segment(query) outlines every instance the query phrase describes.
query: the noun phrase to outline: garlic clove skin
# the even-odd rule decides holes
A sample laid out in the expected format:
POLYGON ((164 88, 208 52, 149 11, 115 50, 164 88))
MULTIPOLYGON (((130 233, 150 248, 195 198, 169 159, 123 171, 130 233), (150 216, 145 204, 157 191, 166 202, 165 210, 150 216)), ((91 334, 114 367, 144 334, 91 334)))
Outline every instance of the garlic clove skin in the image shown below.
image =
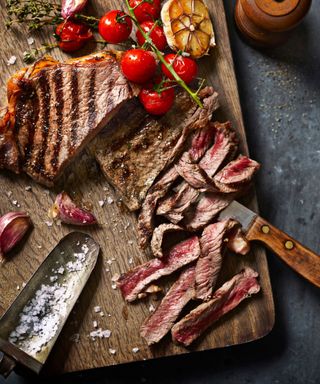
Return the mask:
POLYGON ((82 11, 85 6, 86 6, 87 2, 87 0, 62 0, 61 10, 61 14, 64 19, 67 19, 82 11))
POLYGON ((24 212, 10 212, 0 217, 0 260, 3 261, 5 254, 9 252, 24 236, 31 225, 31 220, 29 216, 24 212))
POLYGON ((62 192, 57 195, 55 202, 49 210, 48 214, 50 218, 55 219, 60 219, 63 223, 77 225, 81 226, 88 225, 96 224, 97 222, 96 218, 92 213, 85 209, 78 207, 66 192, 62 192))

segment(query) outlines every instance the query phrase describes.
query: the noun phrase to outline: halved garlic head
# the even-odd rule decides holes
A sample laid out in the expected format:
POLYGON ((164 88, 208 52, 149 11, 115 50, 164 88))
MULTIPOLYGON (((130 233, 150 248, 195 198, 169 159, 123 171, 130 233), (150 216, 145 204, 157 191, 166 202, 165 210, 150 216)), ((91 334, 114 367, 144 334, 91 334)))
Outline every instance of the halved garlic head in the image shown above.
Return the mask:
POLYGON ((210 47, 215 47, 215 38, 212 24, 210 18, 208 8, 203 0, 168 0, 164 5, 162 9, 161 16, 167 41, 170 48, 176 51, 180 50, 188 54, 195 59, 199 58, 208 53, 210 47))

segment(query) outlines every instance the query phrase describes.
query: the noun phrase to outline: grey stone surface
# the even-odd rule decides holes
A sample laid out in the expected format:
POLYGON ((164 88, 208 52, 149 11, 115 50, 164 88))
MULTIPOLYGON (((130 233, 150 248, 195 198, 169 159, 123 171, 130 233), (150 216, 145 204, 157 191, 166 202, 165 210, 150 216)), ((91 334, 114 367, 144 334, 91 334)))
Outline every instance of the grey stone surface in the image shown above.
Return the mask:
MULTIPOLYGON (((232 14, 233 1, 226 1, 228 20, 241 99, 251 155, 263 164, 257 183, 258 198, 262 215, 320 254, 320 214, 320 58, 320 1, 313 1, 311 12, 286 45, 270 51, 258 51, 244 44, 235 31, 232 14)), ((98 370, 53 380, 53 382, 93 384, 144 383, 204 383, 309 384, 320 383, 320 292, 290 270, 272 254, 268 254, 276 311, 276 321, 274 329, 267 337, 249 344, 185 356, 98 370)), ((24 384, 36 382, 13 375, 6 382, 10 384, 24 384)), ((49 380, 39 380, 44 383, 49 380)))

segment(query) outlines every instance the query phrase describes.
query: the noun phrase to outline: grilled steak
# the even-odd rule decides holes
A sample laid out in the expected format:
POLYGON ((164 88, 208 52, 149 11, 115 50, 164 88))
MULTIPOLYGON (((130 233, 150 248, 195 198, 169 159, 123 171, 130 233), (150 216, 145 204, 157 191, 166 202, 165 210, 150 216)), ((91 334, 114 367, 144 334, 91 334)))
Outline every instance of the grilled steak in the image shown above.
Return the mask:
POLYGON ((202 186, 194 184, 192 179, 196 179, 193 181, 200 181, 209 183, 207 177, 213 177, 223 162, 228 158, 233 156, 237 149, 237 141, 235 133, 231 128, 230 122, 222 123, 214 122, 213 126, 216 131, 214 144, 212 146, 204 155, 199 164, 200 169, 193 165, 193 168, 187 169, 189 164, 178 164, 179 169, 176 170, 188 181, 183 182, 176 193, 164 199, 160 202, 157 210, 157 214, 166 216, 172 223, 177 223, 183 219, 183 212, 192 204, 197 200, 200 192, 191 186, 194 185, 197 189, 202 186))
POLYGON ((134 95, 134 91, 119 69, 117 53, 105 52, 92 55, 62 63, 46 58, 39 61, 34 65, 21 71, 12 77, 8 83, 8 110, 0 124, 0 168, 6 168, 18 173, 23 171, 39 183, 52 186, 63 170, 77 155, 81 150, 106 124, 119 106, 134 95))
POLYGON ((228 234, 228 232, 238 224, 235 220, 226 220, 209 225, 205 228, 200 239, 201 253, 196 265, 196 274, 195 281, 196 297, 199 299, 206 300, 210 299, 212 292, 217 280, 222 264, 222 259, 224 240, 228 234))
POLYGON ((236 307, 245 299, 260 291, 260 286, 256 278, 258 277, 258 273, 248 267, 245 270, 236 275, 230 280, 221 286, 214 294, 213 298, 208 302, 201 304, 173 326, 171 331, 173 340, 186 346, 188 346, 211 326, 215 322, 221 317, 236 307))
POLYGON ((200 255, 200 246, 198 236, 194 236, 174 246, 160 259, 156 258, 149 261, 120 276, 120 277, 117 283, 125 300, 129 302, 134 301, 138 296, 146 287, 147 285, 163 276, 166 276, 171 274, 182 267, 196 260, 200 255))
POLYGON ((218 173, 214 177, 215 184, 223 193, 205 193, 199 196, 200 200, 195 206, 191 206, 185 211, 184 215, 183 226, 190 230, 196 231, 209 223, 218 213, 229 205, 234 198, 238 196, 250 183, 253 177, 258 170, 260 166, 256 161, 250 159, 245 156, 240 156, 239 158, 229 163, 218 173))
POLYGON ((146 340, 149 345, 159 342, 168 332, 172 327, 185 305, 194 297, 194 289, 195 267, 190 267, 184 271, 183 271, 178 279, 172 286, 157 308, 155 312, 149 316, 141 326, 140 331, 141 336, 146 340))
POLYGON ((168 223, 170 224, 162 224, 157 227, 153 232, 152 238, 151 241, 151 246, 152 252, 155 257, 163 257, 163 252, 162 247, 164 238, 166 234, 178 231, 183 231, 183 228, 180 227, 176 225, 172 224, 168 223))
MULTIPOLYGON (((153 217, 159 200, 166 195, 170 188, 179 176, 174 166, 164 172, 164 173, 150 189, 148 192, 139 215, 138 222, 138 231, 141 247, 145 248, 150 237, 151 237, 153 230, 153 217)), ((213 137, 213 131, 211 126, 208 123, 204 128, 196 130, 190 137, 187 143, 188 151, 194 161, 199 161, 209 146, 213 137)), ((208 115, 208 119, 212 115, 208 115)))

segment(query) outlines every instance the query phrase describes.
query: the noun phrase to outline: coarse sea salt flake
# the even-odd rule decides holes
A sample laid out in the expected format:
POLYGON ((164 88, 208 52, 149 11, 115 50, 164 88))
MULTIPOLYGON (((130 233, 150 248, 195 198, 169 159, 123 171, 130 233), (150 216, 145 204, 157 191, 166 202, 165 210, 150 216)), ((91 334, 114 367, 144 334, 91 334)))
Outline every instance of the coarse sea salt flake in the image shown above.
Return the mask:
POLYGON ((96 306, 95 305, 94 310, 95 313, 99 313, 101 311, 101 307, 100 306, 96 306))
POLYGON ((34 38, 33 37, 29 37, 27 40, 27 42, 30 46, 31 45, 34 43, 34 38))
POLYGON ((116 354, 116 350, 111 348, 109 348, 109 353, 113 355, 115 355, 116 354))
POLYGON ((140 349, 138 347, 134 347, 133 349, 132 347, 132 352, 135 353, 139 352, 140 349))
POLYGON ((8 65, 13 65, 15 64, 17 59, 16 56, 12 55, 7 61, 7 65, 10 66, 8 65))
POLYGON ((99 200, 98 202, 100 207, 103 207, 105 203, 105 201, 103 200, 99 200))
POLYGON ((107 203, 110 204, 111 204, 115 201, 109 196, 107 199, 107 203))

